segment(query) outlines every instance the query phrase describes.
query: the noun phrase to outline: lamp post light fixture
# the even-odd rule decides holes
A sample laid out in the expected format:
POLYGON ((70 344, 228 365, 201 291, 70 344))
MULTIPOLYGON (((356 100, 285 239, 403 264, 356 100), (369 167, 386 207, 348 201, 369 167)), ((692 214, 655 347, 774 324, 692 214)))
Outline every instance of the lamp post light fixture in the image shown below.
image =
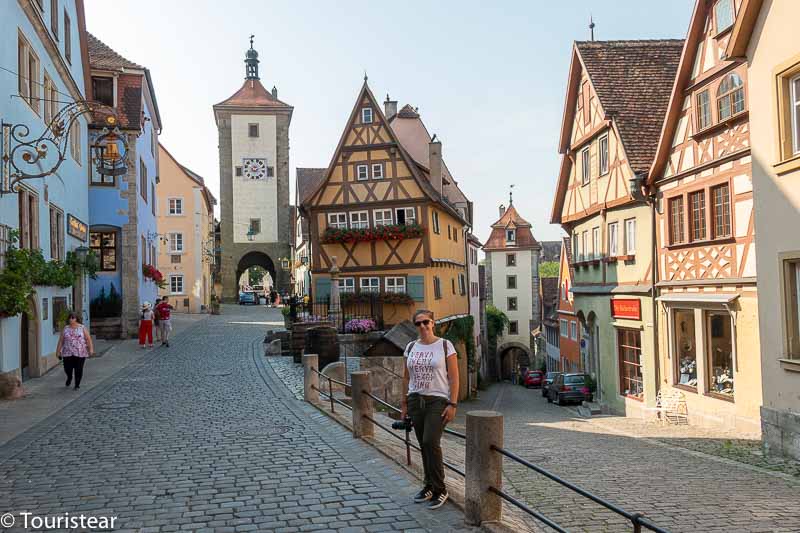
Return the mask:
POLYGON ((253 242, 255 238, 256 233, 254 232, 252 227, 251 227, 246 234, 247 236, 248 241, 253 242))
POLYGON ((74 250, 77 258, 80 264, 85 264, 89 251, 88 247, 82 245, 74 250))
POLYGON ((282 270, 287 271, 290 269, 290 261, 289 259, 285 257, 280 257, 279 260, 282 270))

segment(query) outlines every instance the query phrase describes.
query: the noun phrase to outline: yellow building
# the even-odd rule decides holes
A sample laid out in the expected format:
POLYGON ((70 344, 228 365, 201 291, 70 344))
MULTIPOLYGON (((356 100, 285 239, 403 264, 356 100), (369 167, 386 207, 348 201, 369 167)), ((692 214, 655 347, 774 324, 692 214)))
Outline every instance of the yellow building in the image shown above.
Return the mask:
POLYGON ((323 179, 301 199, 301 214, 310 221, 312 294, 313 302, 322 303, 329 298, 331 287, 330 271, 335 256, 341 272, 338 281, 339 293, 352 293, 354 298, 371 299, 370 293, 380 293, 381 305, 376 311, 386 327, 410 318, 415 308, 431 309, 439 322, 465 316, 469 313, 466 274, 466 235, 471 207, 442 161, 442 142, 430 138, 416 111, 408 105, 397 113, 397 103, 386 99, 387 114, 383 113, 365 81, 323 179))
POLYGON ((800 35, 795 28, 800 16, 800 2, 782 1, 743 0, 726 51, 727 57, 747 59, 747 67, 752 175, 756 228, 763 228, 755 242, 756 258, 758 265, 758 303, 763 401, 761 409, 761 426, 766 452, 800 458, 800 322, 798 310, 800 299, 800 205, 800 35))
POLYGON ((214 253, 214 242, 213 211, 216 200, 204 183, 204 179, 181 164, 159 143, 159 182, 156 188, 157 199, 157 228, 161 238, 157 266, 164 276, 166 286, 159 290, 159 296, 169 296, 172 304, 177 312, 199 313, 208 310, 212 289, 212 272, 214 253))

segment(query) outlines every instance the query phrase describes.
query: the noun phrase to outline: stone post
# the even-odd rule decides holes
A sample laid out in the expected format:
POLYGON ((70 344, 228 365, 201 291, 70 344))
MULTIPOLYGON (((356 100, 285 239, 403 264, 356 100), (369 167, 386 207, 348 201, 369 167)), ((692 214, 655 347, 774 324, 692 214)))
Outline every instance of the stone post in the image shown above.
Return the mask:
POLYGON ((337 264, 337 260, 336 256, 332 256, 331 259, 332 265, 329 271, 331 283, 330 289, 329 312, 329 320, 338 328, 340 324, 340 318, 342 313, 339 292, 338 281, 340 270, 337 264))
POLYGON ((497 521, 501 520, 502 501, 499 496, 488 490, 490 486, 502 490, 502 455, 491 449, 491 445, 503 447, 503 415, 494 411, 473 411, 466 414, 465 497, 465 513, 467 524, 478 525, 486 521, 497 521))
POLYGON ((319 402, 320 397, 319 392, 319 377, 315 370, 318 370, 318 354, 304 354, 302 358, 304 373, 304 399, 306 402, 315 403, 319 402))
POLYGON ((373 403, 372 399, 366 393, 371 391, 370 371, 359 371, 351 373, 352 407, 352 412, 353 438, 361 438, 374 435, 374 426, 372 422, 363 417, 365 415, 374 418, 373 403))

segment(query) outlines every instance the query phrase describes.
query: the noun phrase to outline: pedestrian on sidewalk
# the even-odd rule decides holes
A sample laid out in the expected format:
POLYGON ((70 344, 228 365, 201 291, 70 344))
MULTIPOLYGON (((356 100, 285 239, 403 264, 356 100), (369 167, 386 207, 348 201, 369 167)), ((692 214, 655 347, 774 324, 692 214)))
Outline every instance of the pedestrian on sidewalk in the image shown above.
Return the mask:
POLYGON ((57 358, 62 359, 67 378, 65 386, 70 386, 74 375, 75 381, 74 390, 79 389, 82 378, 85 361, 94 351, 92 340, 88 330, 80 323, 76 312, 69 312, 67 323, 60 335, 56 350, 57 358))
POLYGON ((161 343, 160 317, 159 312, 157 308, 158 304, 161 302, 161 298, 157 297, 154 302, 153 307, 153 323, 154 335, 156 342, 161 343))
POLYGON ((153 348, 153 329, 154 313, 152 310, 149 302, 144 302, 140 315, 139 332, 139 344, 142 349, 146 348, 145 341, 148 340, 148 347, 153 348))
POLYGON ((410 416, 421 450, 424 470, 424 486, 413 499, 417 504, 430 500, 428 509, 437 509, 445 503, 449 496, 445 485, 444 468, 441 444, 441 437, 445 426, 455 418, 459 391, 457 353, 452 343, 448 340, 437 337, 434 333, 434 313, 428 310, 416 310, 413 320, 420 338, 408 344, 405 351, 406 363, 404 367, 403 388, 408 394, 401 399, 401 414, 404 420, 410 416))
POLYGON ((164 296, 156 307, 156 310, 159 315, 159 321, 162 344, 164 346, 169 347, 169 338, 172 327, 171 324, 171 311, 175 308, 168 303, 168 297, 164 296))

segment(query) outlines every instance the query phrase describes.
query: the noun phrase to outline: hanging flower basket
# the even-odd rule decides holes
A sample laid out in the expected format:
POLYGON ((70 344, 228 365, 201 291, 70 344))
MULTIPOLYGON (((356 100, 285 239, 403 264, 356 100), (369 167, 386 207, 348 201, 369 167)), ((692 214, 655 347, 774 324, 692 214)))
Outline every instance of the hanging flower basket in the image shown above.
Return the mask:
POLYGON ((144 264, 142 268, 143 276, 146 279, 153 281, 158 287, 163 289, 166 285, 163 274, 153 266, 148 264, 144 264))
POLYGON ((347 229, 328 228, 322 236, 321 241, 324 244, 356 242, 384 241, 393 240, 402 240, 412 238, 421 238, 424 234, 424 229, 421 225, 415 224, 410 225, 388 225, 375 228, 347 229))

